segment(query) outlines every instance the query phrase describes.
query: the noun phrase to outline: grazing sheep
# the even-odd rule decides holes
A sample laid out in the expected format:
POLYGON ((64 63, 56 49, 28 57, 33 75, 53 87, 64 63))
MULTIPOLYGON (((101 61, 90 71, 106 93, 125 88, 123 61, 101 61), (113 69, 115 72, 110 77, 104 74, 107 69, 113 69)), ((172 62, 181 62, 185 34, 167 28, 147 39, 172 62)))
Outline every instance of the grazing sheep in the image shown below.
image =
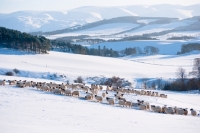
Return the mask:
POLYGON ((121 97, 119 97, 118 100, 122 100, 126 102, 126 99, 121 97))
POLYGON ((106 101, 109 103, 107 104, 114 105, 114 99, 112 98, 106 97, 106 101))
POLYGON ((111 86, 107 86, 106 89, 108 91, 112 91, 112 87, 111 86))
POLYGON ((84 92, 88 92, 89 90, 89 88, 85 86, 82 86, 81 88, 84 92))
POLYGON ((4 81, 0 81, 0 85, 1 85, 5 86, 6 82, 6 80, 2 80, 4 81))
POLYGON ((91 94, 87 94, 85 97, 86 100, 92 100, 93 99, 93 95, 91 94))
POLYGON ((159 106, 151 105, 151 109, 153 112, 162 113, 162 108, 159 106))
POLYGON ((163 94, 160 94, 160 97, 163 98, 167 98, 167 95, 163 94))
POLYGON ((175 113, 175 109, 171 107, 168 107, 164 106, 163 109, 164 109, 164 113, 169 114, 174 114, 175 113))
POLYGON ((125 107, 127 107, 131 108, 132 104, 132 102, 128 101, 125 102, 125 107))
POLYGON ((78 91, 73 91, 72 94, 72 96, 78 96, 79 98, 80 92, 78 91))
POLYGON ((103 97, 101 96, 99 96, 95 95, 95 98, 97 102, 102 102, 103 101, 103 97))
POLYGON ((99 89, 102 90, 103 90, 103 86, 99 86, 99 89))
POLYGON ((135 90, 135 94, 137 95, 141 95, 141 91, 139 91, 135 90))
POLYGON ((118 103, 120 106, 124 107, 125 105, 125 101, 123 100, 119 100, 118 103))
POLYGON ((63 91, 64 95, 68 96, 72 96, 72 91, 70 90, 65 90, 63 91))
POLYGON ((102 93, 102 97, 105 98, 108 93, 107 91, 102 93))
POLYGON ((11 85, 16 85, 17 81, 15 80, 8 80, 10 86, 11 85))
POLYGON ((143 104, 139 103, 138 102, 138 106, 140 110, 147 110, 147 106, 143 104))
POLYGON ((61 90, 56 88, 56 90, 53 86, 53 93, 56 94, 61 94, 61 90))
POLYGON ((98 89, 93 89, 91 88, 89 89, 92 94, 97 95, 98 93, 98 89))
POLYGON ((25 82, 25 87, 31 87, 32 85, 32 83, 33 81, 29 82, 25 82))
POLYGON ((192 116, 196 116, 197 115, 197 111, 193 110, 195 109, 190 109, 191 113, 192 116))
POLYGON ((49 87, 45 85, 46 86, 41 86, 41 90, 45 91, 49 91, 49 87))
POLYGON ((187 115, 188 113, 187 109, 177 108, 175 106, 175 113, 181 115, 187 115))
POLYGON ((25 87, 25 83, 21 82, 19 84, 18 82, 16 86, 19 87, 24 88, 25 87))

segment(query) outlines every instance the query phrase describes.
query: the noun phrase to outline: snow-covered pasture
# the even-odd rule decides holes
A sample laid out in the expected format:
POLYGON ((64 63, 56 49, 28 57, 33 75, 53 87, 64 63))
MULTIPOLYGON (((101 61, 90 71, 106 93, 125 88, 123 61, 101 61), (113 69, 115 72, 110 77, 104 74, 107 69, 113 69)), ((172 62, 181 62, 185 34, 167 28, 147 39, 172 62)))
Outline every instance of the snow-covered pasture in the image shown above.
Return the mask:
MULTIPOLYGON (((53 93, 41 91, 31 87, 25 88, 20 88, 13 86, 9 86, 7 82, 5 86, 0 86, 0 132, 5 133, 27 133, 25 132, 34 133, 42 133, 47 132, 51 133, 58 132, 62 133, 67 132, 90 132, 109 133, 113 132, 117 133, 126 132, 140 132, 144 133, 149 132, 170 132, 175 133, 180 132, 184 133, 197 132, 200 130, 200 120, 198 116, 194 117, 190 115, 190 110, 188 116, 178 115, 171 115, 156 113, 151 112, 153 111, 142 111, 135 108, 127 108, 121 107, 116 103, 114 107, 107 104, 105 98, 102 103, 97 103, 93 101, 86 101, 83 97, 87 94, 81 90, 80 98, 58 95, 54 95, 53 93)), ((87 81, 87 77, 102 76, 108 77, 117 76, 127 79, 134 83, 137 78, 147 78, 162 77, 167 79, 175 77, 175 73, 179 65, 184 65, 187 72, 192 71, 192 60, 197 57, 199 57, 199 53, 197 52, 177 56, 167 55, 143 56, 142 57, 128 56, 121 59, 117 58, 111 58, 90 56, 56 52, 52 51, 45 55, 38 55, 30 54, 13 50, 0 49, 0 80, 23 80, 41 82, 47 82, 66 83, 67 80, 72 81, 79 76, 84 77, 86 83, 92 83, 92 81, 87 81), (52 78, 45 78, 55 73, 66 75, 66 76, 62 81, 46 80, 52 78), (4 75, 6 71, 10 71, 16 67, 20 72, 14 76, 6 76, 4 75)), ((173 92, 156 90, 156 92, 167 94, 169 98, 164 98, 145 96, 140 96, 133 94, 123 96, 128 100, 134 102, 138 99, 146 101, 151 104, 161 106, 166 105, 174 107, 174 106, 191 109, 192 108, 199 112, 200 108, 199 99, 200 101, 199 92, 173 92)), ((108 97, 113 97, 114 92, 109 92, 108 97)), ((102 91, 97 94, 101 95, 102 91)))
MULTIPOLYGON (((83 97, 87 94, 81 91, 80 98, 58 95, 54 95, 53 93, 41 91, 31 87, 27 88, 19 88, 7 85, 5 86, 0 86, 0 94, 1 98, 0 103, 0 113, 2 114, 0 117, 0 131, 4 133, 9 133, 14 132, 19 133, 26 132, 33 133, 38 132, 36 133, 50 132, 48 133, 58 132, 62 133, 67 132, 92 132, 103 133, 107 132, 109 133, 113 132, 117 133, 124 132, 140 132, 144 133, 149 132, 170 132, 174 133, 181 132, 187 133, 192 132, 196 132, 200 129, 199 124, 200 120, 198 116, 194 117, 189 114, 188 116, 178 115, 171 115, 156 113, 149 111, 142 111, 135 108, 128 108, 120 107, 117 103, 113 106, 108 105, 105 98, 101 104, 93 101, 86 101, 83 97)), ((181 107, 186 108, 193 108, 199 111, 200 110, 199 99, 199 94, 193 94, 157 91, 160 93, 164 93, 168 95, 167 99, 155 97, 130 95, 125 95, 126 99, 134 102, 138 99, 146 101, 151 104, 163 106, 164 105, 181 107)), ((112 97, 114 93, 109 91, 108 97, 112 97)), ((0 78, 13 79, 13 77, 7 77, 5 76, 0 78)), ((39 79, 28 79, 35 81, 42 81, 39 79)), ((18 80, 23 78, 15 77, 18 80)), ((101 90, 98 95, 102 94, 101 90)))

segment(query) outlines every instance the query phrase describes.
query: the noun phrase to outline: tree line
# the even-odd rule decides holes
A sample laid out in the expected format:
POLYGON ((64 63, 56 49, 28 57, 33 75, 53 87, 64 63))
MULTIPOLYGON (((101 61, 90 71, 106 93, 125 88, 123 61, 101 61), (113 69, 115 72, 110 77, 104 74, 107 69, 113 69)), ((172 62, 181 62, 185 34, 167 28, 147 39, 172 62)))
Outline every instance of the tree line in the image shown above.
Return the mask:
POLYGON ((188 44, 183 44, 181 47, 181 51, 176 54, 184 54, 190 52, 194 50, 200 50, 200 44, 198 43, 192 43, 188 44))
POLYGON ((3 27, 0 27, 0 46, 3 47, 15 49, 28 52, 32 52, 41 54, 42 53, 47 53, 50 49, 51 45, 49 40, 42 36, 34 36, 23 32, 23 33, 19 31, 15 30, 8 29, 3 27))
POLYGON ((113 50, 112 48, 110 49, 106 48, 105 45, 102 49, 99 45, 98 48, 98 49, 93 48, 89 48, 81 45, 76 44, 72 44, 68 42, 63 41, 53 40, 52 42, 51 40, 52 50, 56 50, 64 52, 75 53, 75 54, 92 55, 97 56, 114 57, 119 57, 119 55, 118 51, 113 50))

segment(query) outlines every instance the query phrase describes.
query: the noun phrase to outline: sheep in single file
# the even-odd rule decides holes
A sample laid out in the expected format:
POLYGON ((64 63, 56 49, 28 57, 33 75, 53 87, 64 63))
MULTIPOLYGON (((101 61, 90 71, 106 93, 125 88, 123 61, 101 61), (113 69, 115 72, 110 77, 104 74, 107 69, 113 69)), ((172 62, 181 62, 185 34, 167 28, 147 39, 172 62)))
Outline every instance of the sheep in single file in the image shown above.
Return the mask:
POLYGON ((197 111, 193 110, 195 109, 190 109, 191 113, 192 116, 196 116, 197 115, 197 111))

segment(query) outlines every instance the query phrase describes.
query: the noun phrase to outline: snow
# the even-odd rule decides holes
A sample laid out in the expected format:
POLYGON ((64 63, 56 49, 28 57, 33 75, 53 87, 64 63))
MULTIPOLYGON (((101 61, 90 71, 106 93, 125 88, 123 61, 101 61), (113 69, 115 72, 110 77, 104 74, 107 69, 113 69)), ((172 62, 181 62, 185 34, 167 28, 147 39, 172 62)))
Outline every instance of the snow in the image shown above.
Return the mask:
MULTIPOLYGON (((24 89, 8 86, 4 87, 0 86, 0 94, 1 98, 0 105, 0 113, 4 115, 0 115, 0 131, 4 133, 9 133, 13 132, 18 133, 23 133, 27 132, 32 133, 38 132, 36 133, 50 132, 48 133, 59 132, 61 133, 68 132, 76 133, 81 132, 87 132, 108 133, 113 132, 117 133, 126 132, 132 132, 132 131, 144 133, 147 132, 162 132, 167 133, 169 131, 173 133, 180 132, 188 133, 191 132, 197 132, 200 128, 198 124, 200 120, 198 117, 187 116, 171 115, 153 113, 149 111, 141 111, 133 108, 131 109, 119 107, 116 104, 114 107, 110 106, 104 101, 103 104, 82 100, 82 98, 77 99, 77 98, 55 95, 47 92, 43 92, 39 91, 34 88, 28 88, 24 89)), ((194 109, 199 109, 199 105, 197 101, 199 100, 199 94, 192 94, 170 93, 170 98, 165 100, 166 99, 157 98, 158 102, 163 101, 166 103, 171 103, 184 106, 190 105, 192 107, 197 107, 194 109)), ((143 99, 149 100, 149 97, 143 97, 143 99)), ((82 93, 82 97, 86 94, 82 93)), ((150 100, 156 101, 155 99, 150 100)), ((134 99, 134 96, 131 97, 134 99)))
MULTIPOLYGON (((43 92, 31 87, 25 88, 18 88, 13 86, 9 86, 7 82, 5 86, 0 86, 0 114, 0 132, 5 133, 28 133, 42 133, 46 132, 51 133, 57 132, 62 133, 70 132, 75 133, 82 132, 109 133, 113 132, 117 133, 126 132, 138 132, 143 133, 152 132, 175 133, 179 132, 188 133, 192 132, 197 133, 200 129, 199 125, 200 121, 199 116, 194 117, 190 115, 190 110, 188 116, 174 115, 160 114, 149 111, 142 111, 135 107, 131 108, 118 107, 117 100, 115 106, 109 106, 104 98, 103 103, 97 103, 93 101, 87 101, 83 98, 86 94, 82 90, 79 98, 71 97, 67 96, 55 95, 50 92, 43 92)), ((160 55, 146 56, 142 55, 138 56, 128 56, 121 58, 114 58, 90 56, 56 52, 52 51, 45 55, 44 54, 38 55, 0 48, 0 79, 13 80, 24 80, 40 82, 47 82, 66 83, 67 80, 72 81, 79 76, 83 76, 87 84, 91 81, 85 77, 99 76, 101 75, 106 77, 117 76, 127 79, 133 82, 139 78, 148 78, 163 77, 163 79, 174 78, 176 70, 179 66, 183 66, 186 70, 188 72, 192 70, 192 60, 200 56, 200 51, 195 51, 182 55, 160 55), (10 71, 15 68, 19 69, 20 73, 14 76, 7 76, 3 75, 6 71, 10 71), (66 76, 66 78, 50 78, 48 77, 54 74, 58 75, 62 74, 66 76)), ((167 99, 147 96, 137 96, 134 94, 123 96, 128 100, 134 102, 138 99, 146 101, 151 104, 161 106, 166 105, 174 107, 174 106, 191 109, 192 108, 199 112, 200 108, 199 99, 200 101, 199 91, 187 92, 176 92, 156 90, 157 92, 167 94, 168 98, 167 99)), ((113 97, 114 92, 109 92, 108 97, 113 97)), ((101 90, 98 95, 102 94, 101 90)))

